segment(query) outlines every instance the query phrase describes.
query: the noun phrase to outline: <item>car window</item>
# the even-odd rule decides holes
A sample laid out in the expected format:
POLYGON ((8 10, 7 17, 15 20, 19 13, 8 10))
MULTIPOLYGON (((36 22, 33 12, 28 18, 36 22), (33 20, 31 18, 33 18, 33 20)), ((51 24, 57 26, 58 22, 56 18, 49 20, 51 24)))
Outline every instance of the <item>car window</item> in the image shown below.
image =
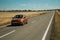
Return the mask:
POLYGON ((23 15, 17 15, 13 18, 23 18, 23 15))
POLYGON ((26 18, 26 16, 23 16, 23 18, 26 18))

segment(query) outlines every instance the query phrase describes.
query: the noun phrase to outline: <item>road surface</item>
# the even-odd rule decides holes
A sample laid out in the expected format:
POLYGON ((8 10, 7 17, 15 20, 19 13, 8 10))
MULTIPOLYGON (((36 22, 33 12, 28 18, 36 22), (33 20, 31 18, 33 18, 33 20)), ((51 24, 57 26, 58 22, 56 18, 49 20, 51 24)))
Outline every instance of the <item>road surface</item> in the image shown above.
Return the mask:
POLYGON ((5 26, 1 28, 0 29, 0 40, 42 40, 42 39, 47 28, 51 18, 53 14, 54 13, 48 13, 46 14, 32 18, 29 19, 28 24, 26 24, 23 26, 10 26, 10 24, 5 26))

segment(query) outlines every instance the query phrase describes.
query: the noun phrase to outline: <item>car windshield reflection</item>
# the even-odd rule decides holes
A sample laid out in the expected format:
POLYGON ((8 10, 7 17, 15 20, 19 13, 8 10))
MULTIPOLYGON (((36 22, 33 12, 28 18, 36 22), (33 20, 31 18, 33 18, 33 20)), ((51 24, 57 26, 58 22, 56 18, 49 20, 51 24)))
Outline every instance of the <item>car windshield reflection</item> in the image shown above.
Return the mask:
POLYGON ((13 17, 15 18, 23 18, 23 15, 17 15, 15 16, 13 17))

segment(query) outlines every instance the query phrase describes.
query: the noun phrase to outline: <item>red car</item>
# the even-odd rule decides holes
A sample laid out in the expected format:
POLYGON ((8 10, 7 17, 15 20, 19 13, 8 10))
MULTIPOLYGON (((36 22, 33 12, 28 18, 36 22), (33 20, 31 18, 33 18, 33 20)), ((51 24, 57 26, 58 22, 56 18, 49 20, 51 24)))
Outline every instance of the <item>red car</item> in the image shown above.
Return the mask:
POLYGON ((21 25, 27 24, 28 19, 27 18, 25 15, 16 15, 12 18, 11 25, 18 25, 23 24, 21 25))

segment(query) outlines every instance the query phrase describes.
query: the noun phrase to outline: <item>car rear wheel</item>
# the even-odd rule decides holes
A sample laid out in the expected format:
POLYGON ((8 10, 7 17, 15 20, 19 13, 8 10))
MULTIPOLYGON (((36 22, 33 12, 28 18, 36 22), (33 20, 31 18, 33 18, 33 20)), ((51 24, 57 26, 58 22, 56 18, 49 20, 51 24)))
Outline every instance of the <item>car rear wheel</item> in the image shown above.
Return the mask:
POLYGON ((13 25, 17 25, 15 24, 10 24, 13 25))
POLYGON ((27 21, 26 24, 28 23, 27 21))
POLYGON ((25 23, 22 23, 23 26, 25 23))

